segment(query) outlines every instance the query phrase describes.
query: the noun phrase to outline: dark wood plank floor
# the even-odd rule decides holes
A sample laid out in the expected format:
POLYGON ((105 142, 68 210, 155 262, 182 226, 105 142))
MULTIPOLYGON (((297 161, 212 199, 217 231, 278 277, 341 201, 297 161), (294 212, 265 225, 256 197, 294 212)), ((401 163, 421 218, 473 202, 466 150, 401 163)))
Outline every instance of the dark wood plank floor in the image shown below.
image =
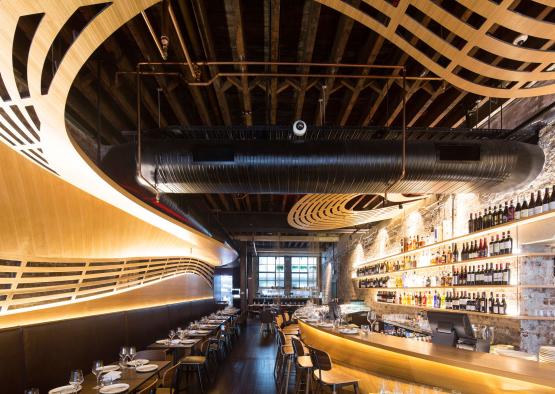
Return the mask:
POLYGON ((259 332, 260 323, 256 320, 249 320, 242 328, 240 337, 235 342, 232 351, 219 366, 216 379, 209 387, 208 394, 243 394, 247 393, 262 394, 276 394, 276 389, 273 377, 274 360, 277 348, 273 334, 263 337, 259 332))

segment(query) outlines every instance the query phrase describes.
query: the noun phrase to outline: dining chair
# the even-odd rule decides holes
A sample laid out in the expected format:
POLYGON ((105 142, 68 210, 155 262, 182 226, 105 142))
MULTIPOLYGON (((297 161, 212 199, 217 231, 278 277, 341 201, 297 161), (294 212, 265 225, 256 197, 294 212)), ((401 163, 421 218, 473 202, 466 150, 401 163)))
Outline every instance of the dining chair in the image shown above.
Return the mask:
POLYGON ((358 379, 339 371, 336 366, 334 367, 331 359, 328 354, 324 351, 308 346, 310 356, 313 367, 313 377, 318 385, 318 392, 321 392, 322 386, 330 387, 333 394, 336 394, 338 389, 348 386, 353 386, 354 393, 358 394, 358 379))
POLYGON ((199 350, 200 355, 191 355, 183 357, 180 361, 180 363, 188 372, 192 371, 196 372, 197 377, 199 382, 201 393, 204 393, 204 389, 202 376, 203 372, 209 380, 208 364, 207 366, 208 357, 209 339, 204 339, 199 346, 199 350))
POLYGON ((180 378, 179 380, 180 372, 180 365, 179 363, 167 369, 164 373, 159 387, 156 392, 158 394, 173 394, 179 392, 180 384, 180 378))
POLYGON ((157 388, 158 380, 159 379, 155 378, 150 381, 147 381, 145 386, 137 391, 135 392, 138 394, 156 394, 157 392, 157 388))

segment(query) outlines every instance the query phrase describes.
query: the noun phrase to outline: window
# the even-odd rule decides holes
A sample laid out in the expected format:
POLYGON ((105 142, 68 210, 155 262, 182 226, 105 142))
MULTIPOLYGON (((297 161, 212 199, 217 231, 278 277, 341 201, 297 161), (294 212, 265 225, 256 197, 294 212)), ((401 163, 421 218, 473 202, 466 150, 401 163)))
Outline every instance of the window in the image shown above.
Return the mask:
POLYGON ((291 286, 293 289, 308 288, 317 288, 317 257, 291 257, 291 286))
POLYGON ((285 274, 284 257, 275 257, 272 256, 268 257, 259 257, 259 288, 284 288, 284 276, 285 274))

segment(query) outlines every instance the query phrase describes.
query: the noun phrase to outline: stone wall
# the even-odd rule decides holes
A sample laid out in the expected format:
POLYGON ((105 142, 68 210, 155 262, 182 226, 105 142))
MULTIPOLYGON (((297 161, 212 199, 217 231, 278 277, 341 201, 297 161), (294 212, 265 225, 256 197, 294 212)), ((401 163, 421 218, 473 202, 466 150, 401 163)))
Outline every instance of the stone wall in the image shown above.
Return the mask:
MULTIPOLYGON (((333 281, 337 282, 337 296, 343 303, 353 299, 362 299, 379 313, 399 313, 416 314, 419 309, 394 305, 383 305, 375 303, 370 290, 358 289, 352 277, 352 270, 371 258, 376 258, 400 252, 402 236, 431 235, 434 228, 442 233, 445 239, 467 233, 467 221, 470 214, 510 199, 517 195, 524 195, 528 198, 531 191, 551 187, 555 182, 555 153, 552 148, 555 147, 555 127, 548 127, 541 131, 539 144, 544 150, 546 157, 546 163, 543 170, 534 182, 519 190, 508 193, 483 195, 465 194, 452 196, 433 196, 426 199, 411 211, 405 210, 396 218, 373 225, 366 230, 347 235, 342 235, 339 242, 324 252, 322 263, 322 271, 331 273, 322 277, 322 287, 325 292, 332 287, 333 281)), ((490 316, 473 316, 469 317, 473 324, 495 326, 495 342, 512 344, 528 351, 535 352, 541 344, 555 344, 555 321, 520 320, 490 316)), ((521 277, 522 283, 546 284, 553 280, 553 259, 530 259, 522 262, 521 277)), ((527 290, 521 295, 522 314, 529 313, 535 309, 555 309, 555 289, 539 290, 527 290)))

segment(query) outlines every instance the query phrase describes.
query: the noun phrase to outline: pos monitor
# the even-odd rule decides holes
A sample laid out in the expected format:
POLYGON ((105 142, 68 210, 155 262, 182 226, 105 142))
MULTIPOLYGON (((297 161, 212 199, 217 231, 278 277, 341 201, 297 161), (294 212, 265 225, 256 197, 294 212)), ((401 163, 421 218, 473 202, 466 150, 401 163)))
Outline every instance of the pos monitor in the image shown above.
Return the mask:
POLYGON ((430 311, 426 313, 432 333, 432 343, 446 345, 455 347, 459 339, 471 341, 475 341, 474 332, 467 314, 459 313, 435 312, 430 311))

